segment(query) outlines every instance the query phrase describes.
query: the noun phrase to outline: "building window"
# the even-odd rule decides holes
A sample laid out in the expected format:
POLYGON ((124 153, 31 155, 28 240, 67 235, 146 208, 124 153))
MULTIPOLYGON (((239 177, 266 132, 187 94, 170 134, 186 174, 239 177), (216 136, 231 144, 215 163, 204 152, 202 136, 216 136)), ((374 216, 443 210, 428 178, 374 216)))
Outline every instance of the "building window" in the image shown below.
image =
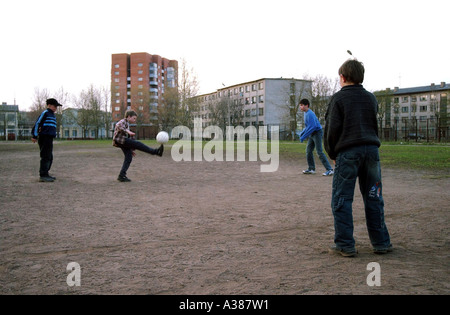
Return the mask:
POLYGON ((138 63, 138 67, 142 67, 143 65, 143 63, 138 63))
POLYGON ((115 109, 115 111, 120 111, 120 107, 116 106, 115 109))
POLYGON ((404 106, 406 107, 402 107, 402 113, 408 113, 408 107, 404 106))
POLYGON ((404 96, 403 98, 402 96, 402 101, 403 103, 407 103, 408 101, 408 96, 404 96))
POLYGON ((264 114, 264 108, 259 108, 259 116, 263 116, 264 114))
POLYGON ((259 90, 261 90, 265 87, 264 86, 263 82, 260 82, 259 85, 259 90))
POLYGON ((115 71, 115 75, 119 75, 119 71, 115 71))
POLYGON ((261 95, 259 97, 259 103, 263 103, 264 101, 264 97, 265 96, 261 95))
POLYGON ((427 110, 427 106, 420 106, 420 112, 426 112, 427 110))
POLYGON ((119 64, 115 64, 114 66, 116 69, 119 68, 119 64))
POLYGON ((115 83, 119 83, 120 81, 120 79, 119 78, 115 78, 114 81, 115 83))
POLYGON ((428 98, 427 95, 421 95, 420 97, 420 101, 427 101, 428 98))

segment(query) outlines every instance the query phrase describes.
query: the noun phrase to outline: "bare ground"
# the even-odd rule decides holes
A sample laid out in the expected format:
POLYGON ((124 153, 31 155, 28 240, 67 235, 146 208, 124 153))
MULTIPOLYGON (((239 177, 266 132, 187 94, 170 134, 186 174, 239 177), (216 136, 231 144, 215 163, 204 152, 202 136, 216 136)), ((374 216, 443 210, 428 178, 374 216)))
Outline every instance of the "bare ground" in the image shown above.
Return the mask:
POLYGON ((448 174, 383 169, 383 178, 386 221, 395 250, 385 256, 371 253, 359 191, 355 193, 354 211, 355 233, 359 254, 356 258, 346 258, 329 254, 327 250, 333 242, 333 220, 330 207, 332 177, 300 174, 306 167, 305 156, 282 161, 276 173, 260 173, 259 162, 173 162, 168 146, 162 159, 139 152, 128 173, 133 182, 121 183, 116 180, 123 158, 121 151, 111 146, 107 148, 90 145, 67 146, 55 143, 52 173, 58 179, 53 183, 38 183, 39 155, 36 144, 0 144, 0 294, 337 294, 450 294, 449 243, 449 229, 450 179, 448 174), (66 279, 70 272, 65 269, 70 262, 77 262, 81 267, 81 286, 68 286, 66 279), (381 269, 381 286, 368 286, 366 279, 370 272, 367 267, 370 262, 378 262, 381 269))

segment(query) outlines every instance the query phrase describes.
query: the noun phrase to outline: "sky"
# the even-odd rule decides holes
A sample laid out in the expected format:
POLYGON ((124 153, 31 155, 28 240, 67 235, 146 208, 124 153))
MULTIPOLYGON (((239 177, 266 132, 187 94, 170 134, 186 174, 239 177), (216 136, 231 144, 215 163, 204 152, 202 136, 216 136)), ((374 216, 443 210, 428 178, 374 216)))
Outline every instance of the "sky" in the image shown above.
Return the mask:
POLYGON ((298 78, 324 76, 334 80, 341 64, 350 57, 348 50, 366 66, 364 87, 370 91, 399 87, 411 87, 450 82, 448 0, 379 0, 375 1, 355 0, 220 0, 126 0, 88 0, 15 0, 1 2, 0 57, 0 102, 16 103, 20 110, 28 110, 32 102, 36 89, 45 89, 52 93, 62 88, 71 95, 77 95, 91 85, 109 88, 111 77, 111 54, 120 53, 145 52, 180 61, 184 59, 199 81, 199 94, 211 93, 223 87, 263 78, 298 78))

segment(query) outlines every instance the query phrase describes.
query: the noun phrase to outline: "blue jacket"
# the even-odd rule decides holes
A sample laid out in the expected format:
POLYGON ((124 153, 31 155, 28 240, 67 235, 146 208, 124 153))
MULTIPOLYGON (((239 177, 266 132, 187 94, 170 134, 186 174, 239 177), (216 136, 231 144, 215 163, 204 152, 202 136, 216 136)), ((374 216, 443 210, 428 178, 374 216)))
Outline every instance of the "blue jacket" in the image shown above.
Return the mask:
POLYGON ((42 113, 37 120, 32 130, 32 138, 36 138, 40 135, 47 135, 51 136, 56 137, 56 129, 57 125, 55 113, 50 109, 48 109, 43 112, 42 113))
POLYGON ((310 108, 308 111, 304 113, 304 117, 305 127, 301 133, 299 134, 300 138, 301 143, 302 142, 307 138, 314 132, 322 129, 322 127, 315 114, 310 108))

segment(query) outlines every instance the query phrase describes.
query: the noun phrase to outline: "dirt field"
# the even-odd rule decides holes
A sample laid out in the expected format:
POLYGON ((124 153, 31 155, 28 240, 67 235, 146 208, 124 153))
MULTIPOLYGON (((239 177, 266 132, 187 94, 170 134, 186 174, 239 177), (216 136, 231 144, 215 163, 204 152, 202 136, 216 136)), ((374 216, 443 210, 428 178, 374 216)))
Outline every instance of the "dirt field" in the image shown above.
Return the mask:
POLYGON ((162 158, 138 153, 128 173, 133 182, 121 183, 116 180, 123 158, 121 151, 115 147, 75 146, 55 144, 52 174, 58 178, 54 183, 38 183, 39 156, 37 144, 0 144, 0 294, 337 294, 450 294, 449 228, 450 180, 448 174, 383 169, 386 221, 395 251, 384 256, 371 253, 359 191, 355 195, 354 209, 355 233, 359 255, 352 259, 329 254, 327 249, 333 242, 333 220, 330 207, 332 178, 319 175, 302 175, 301 170, 306 168, 305 156, 299 156, 297 160, 282 160, 276 173, 260 173, 259 162, 173 162, 168 146, 162 158), (81 286, 70 287, 66 281, 70 271, 65 270, 70 262, 77 262, 81 268, 81 286), (380 264, 381 286, 369 286, 366 280, 371 271, 366 268, 371 261, 380 264))

